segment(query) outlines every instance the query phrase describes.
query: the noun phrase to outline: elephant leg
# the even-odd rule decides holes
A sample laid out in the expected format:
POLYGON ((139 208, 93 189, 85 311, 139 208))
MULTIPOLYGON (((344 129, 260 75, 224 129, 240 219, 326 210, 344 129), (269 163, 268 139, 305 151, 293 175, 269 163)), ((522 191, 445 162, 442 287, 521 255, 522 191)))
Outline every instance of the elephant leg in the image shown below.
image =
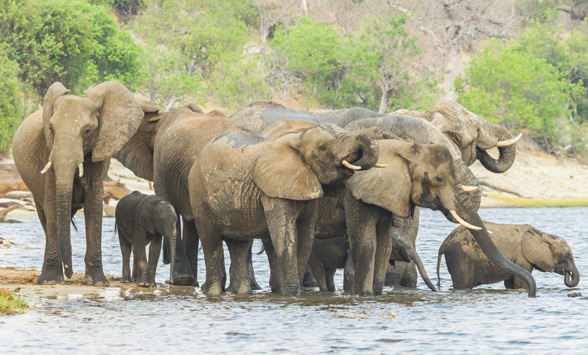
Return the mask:
POLYGON ((56 199, 55 190, 55 177, 53 169, 49 169, 45 175, 45 193, 43 206, 41 210, 37 206, 37 212, 42 225, 45 220, 44 226, 45 234, 45 243, 44 260, 41 274, 36 282, 39 284, 47 284, 51 285, 64 282, 63 267, 59 247, 57 229, 56 199))
POLYGON ((133 240, 132 249, 134 262, 133 273, 133 278, 138 286, 147 287, 149 286, 148 279, 148 263, 145 248, 146 250, 146 240, 145 236, 146 232, 140 227, 136 226, 133 235, 133 240))
POLYGON ((344 271, 344 292, 349 293, 350 293, 354 292, 355 288, 355 273, 354 264, 352 256, 348 254, 345 264, 344 271))
POLYGON ((198 270, 198 261, 199 239, 197 230, 194 221, 188 221, 184 219, 183 239, 184 239, 186 255, 191 269, 191 273, 194 278, 193 285, 198 288, 199 284, 197 280, 198 270))
POLYGON ((302 216, 301 215, 296 225, 296 229, 298 233, 297 246, 297 259, 299 279, 301 285, 308 268, 308 261, 311 254, 314 238, 316 217, 318 213, 318 200, 315 199, 307 203, 306 209, 302 216))
POLYGON ((186 229, 187 222, 182 216, 184 234, 182 239, 182 231, 179 223, 177 224, 176 243, 176 253, 175 266, 173 272, 173 280, 169 281, 174 285, 191 286, 195 284, 196 280, 196 275, 193 274, 191 265, 186 254, 185 242, 187 232, 186 229))
POLYGON ((327 290, 330 292, 335 292, 334 276, 336 272, 336 269, 327 269, 326 272, 326 282, 327 290))
POLYGON ((515 282, 514 278, 512 278, 510 279, 504 280, 504 284, 506 289, 515 289, 515 282))
POLYGON ((110 158, 100 163, 84 163, 85 176, 87 176, 89 181, 89 187, 86 192, 84 199, 84 210, 86 233, 86 238, 85 275, 82 284, 88 285, 105 286, 109 284, 103 272, 101 246, 102 226, 103 204, 103 179, 105 171, 107 171, 110 162, 110 158))
POLYGON ((369 295, 373 294, 373 290, 375 259, 377 243, 376 234, 376 226, 378 214, 374 208, 356 199, 348 194, 345 198, 345 210, 347 227, 350 245, 350 253, 353 259, 356 278, 355 281, 355 293, 362 295, 369 295))
POLYGON ((198 234, 200 237, 202 244, 205 262, 206 276, 204 291, 208 296, 217 296, 225 291, 226 273, 224 262, 224 254, 221 235, 211 226, 203 220, 202 223, 197 223, 198 234))
POLYGON ((305 273, 303 278, 302 285, 302 286, 307 287, 319 287, 319 286, 313 274, 309 268, 305 273))
POLYGON ((252 250, 253 244, 252 242, 249 248, 247 256, 247 271, 248 277, 250 281, 252 290, 261 290, 261 288, 257 282, 255 276, 255 274, 252 263, 252 256, 253 252, 252 250))
POLYGON ((148 276, 148 282, 150 287, 156 287, 157 285, 155 281, 156 270, 161 250, 162 236, 160 235, 155 235, 151 240, 149 247, 148 270, 147 274, 148 276))
POLYGON ((122 276, 121 283, 127 283, 131 282, 130 259, 132 245, 128 241, 122 230, 119 227, 119 241, 121 249, 122 257, 122 276))
POLYGON ((320 290, 320 291, 324 292, 328 291, 327 280, 327 274, 326 270, 324 266, 312 252, 308 263, 320 290))
POLYGON ((281 283, 281 288, 280 293, 285 296, 294 296, 300 293, 301 279, 306 268, 306 263, 301 269, 298 265, 298 260, 300 256, 297 244, 297 227, 296 229, 297 213, 296 202, 286 200, 269 198, 263 195, 262 201, 272 244, 273 244, 278 260, 281 283))
POLYGON ((376 236, 377 244, 375 256, 373 285, 374 295, 378 295, 382 294, 386 276, 386 272, 392 250, 392 241, 394 230, 391 219, 385 216, 384 218, 380 218, 376 228, 376 236))
POLYGON ((271 241, 272 240, 268 238, 262 239, 265 252, 268 258, 268 261, 270 265, 270 277, 269 282, 272 293, 279 293, 281 289, 281 283, 280 274, 281 274, 277 256, 275 250, 271 241))
POLYGON ((252 293, 251 282, 248 276, 247 265, 248 253, 252 245, 253 240, 246 241, 227 239, 225 241, 229 250, 231 262, 230 265, 230 283, 227 291, 236 293, 237 294, 248 294, 252 293))

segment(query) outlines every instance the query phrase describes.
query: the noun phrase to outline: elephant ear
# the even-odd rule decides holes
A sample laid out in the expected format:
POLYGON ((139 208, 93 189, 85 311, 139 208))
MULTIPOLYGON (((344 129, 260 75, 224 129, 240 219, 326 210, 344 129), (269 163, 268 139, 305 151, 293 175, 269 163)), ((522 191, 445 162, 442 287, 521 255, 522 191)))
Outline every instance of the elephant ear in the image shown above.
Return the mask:
POLYGON ((96 144, 92 152, 92 161, 95 162, 101 161, 111 157, 123 147, 136 132, 143 118, 144 113, 139 104, 135 99, 130 91, 120 83, 112 81, 103 83, 85 91, 86 96, 96 103, 99 108, 99 130, 96 144))
POLYGON ((386 164, 387 168, 381 168, 371 169, 364 171, 357 171, 348 181, 348 186, 353 196, 357 199, 361 200, 366 203, 376 205, 402 217, 406 218, 412 215, 413 207, 410 198, 412 189, 409 171, 409 161, 403 156, 408 156, 412 154, 414 144, 395 140, 379 140, 379 157, 378 164, 386 164))
POLYGON ((521 245, 523 255, 527 260, 530 263, 536 268, 546 272, 553 272, 555 268, 554 260, 549 241, 548 241, 543 233, 529 225, 529 230, 523 237, 521 245))
POLYGON ((43 102, 43 125, 45 137, 50 137, 49 126, 49 122, 53 114, 53 107, 55 100, 59 97, 67 94, 71 92, 70 90, 66 88, 63 84, 59 82, 54 82, 48 89, 44 97, 43 102))
POLYGON ((270 197, 294 200, 310 200, 322 197, 323 193, 322 187, 318 179, 311 170, 304 162, 300 153, 296 147, 300 141, 301 133, 290 133, 269 143, 261 153, 256 161, 253 178, 258 187, 267 195, 270 197))
POLYGON ((132 137, 114 156, 120 162, 137 176, 153 182, 153 154, 152 147, 150 146, 152 139, 157 132, 158 123, 162 116, 159 112, 161 107, 148 101, 137 99, 144 113, 145 114, 139 127, 136 132, 132 137))
POLYGON ((155 234, 155 230, 152 219, 152 215, 154 211, 155 206, 158 202, 154 196, 150 196, 143 198, 141 202, 137 206, 136 220, 138 224, 145 228, 145 230, 152 234, 155 234))

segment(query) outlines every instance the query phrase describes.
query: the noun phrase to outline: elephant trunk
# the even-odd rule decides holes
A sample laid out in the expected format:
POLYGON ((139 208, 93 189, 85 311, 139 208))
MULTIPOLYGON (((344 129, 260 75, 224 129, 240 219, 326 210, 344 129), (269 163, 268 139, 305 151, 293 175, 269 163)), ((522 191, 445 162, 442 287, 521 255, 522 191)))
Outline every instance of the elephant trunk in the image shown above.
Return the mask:
POLYGON ((457 179, 463 186, 478 187, 474 191, 465 192, 472 206, 476 211, 480 208, 482 193, 476 177, 463 160, 458 158, 454 161, 456 166, 457 174, 457 179))
POLYGON ((356 149, 360 154, 359 159, 352 162, 353 165, 360 166, 362 170, 370 169, 376 165, 378 161, 379 157, 379 146, 376 140, 369 136, 370 135, 360 133, 355 136, 356 149))
POLYGON ((53 147, 50 157, 50 161, 52 164, 55 172, 56 206, 57 232, 60 254, 66 277, 70 279, 73 274, 72 265, 71 230, 70 226, 72 215, 72 193, 74 181, 74 174, 78 166, 83 162, 82 147, 81 142, 69 139, 55 139, 60 144, 53 147))
POLYGON ((175 267, 177 238, 177 232, 178 228, 177 228, 170 234, 166 234, 165 237, 166 242, 169 246, 171 256, 170 265, 170 282, 173 282, 173 275, 175 267))
POLYGON ((470 232, 474 237, 484 253, 492 262, 503 270, 523 280, 528 285, 528 297, 536 297, 536 284, 534 279, 528 271, 513 263, 503 256, 490 237, 486 228, 477 212, 471 206, 468 200, 468 196, 464 193, 458 193, 457 214, 461 217, 466 219, 468 223, 479 228, 479 230, 470 228, 470 232))
POLYGON ((425 283, 433 292, 437 292, 437 290, 429 278, 425 268, 421 259, 416 250, 409 250, 409 255, 412 260, 416 265, 418 270, 421 277, 425 283))
POLYGON ((578 270, 575 265, 575 264, 572 259, 572 261, 564 268, 564 282, 567 287, 576 287, 578 284, 580 280, 580 275, 578 270))
POLYGON ((476 157, 485 168, 494 173, 503 173, 509 169, 515 161, 516 155, 516 142, 503 146, 497 143, 512 140, 513 136, 505 127, 490 123, 480 118, 479 120, 480 128, 480 136, 476 145, 476 157), (496 146, 498 147, 499 153, 499 157, 496 159, 490 156, 486 151, 486 150, 496 146))

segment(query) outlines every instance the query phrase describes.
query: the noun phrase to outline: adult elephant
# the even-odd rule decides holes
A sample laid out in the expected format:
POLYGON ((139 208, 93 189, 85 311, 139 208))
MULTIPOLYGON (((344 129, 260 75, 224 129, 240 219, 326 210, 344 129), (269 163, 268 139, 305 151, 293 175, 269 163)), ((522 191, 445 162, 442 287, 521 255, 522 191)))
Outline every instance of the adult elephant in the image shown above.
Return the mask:
POLYGON ((73 275, 70 224, 72 216, 83 207, 85 219, 86 241, 85 271, 84 284, 103 285, 109 284, 103 274, 101 248, 103 182, 109 166, 111 156, 123 147, 136 131, 143 117, 143 111, 130 92, 118 82, 105 82, 85 91, 86 97, 72 95, 61 83, 57 82, 49 87, 43 101, 43 108, 32 114, 23 121, 15 134, 12 147, 15 164, 20 175, 34 197, 37 213, 46 235, 46 244, 42 272, 37 281, 40 285, 64 282, 63 272, 69 278, 73 275))
POLYGON ((445 135, 449 138, 454 148, 460 151, 462 158, 468 166, 474 163, 476 159, 488 170, 495 173, 503 173, 511 167, 516 157, 516 142, 521 138, 522 133, 515 137, 503 126, 489 122, 468 110, 462 105, 455 101, 447 100, 439 103, 425 111, 396 110, 390 114, 416 117, 425 119, 433 124, 445 135), (498 158, 493 158, 486 150, 497 147, 500 154, 498 158))
POLYGON ((470 231, 489 260, 507 273, 521 279, 528 286, 530 298, 536 295, 535 281, 529 272, 505 258, 495 246, 475 208, 471 203, 458 178, 453 158, 447 148, 439 145, 419 144, 393 140, 380 140, 380 162, 388 167, 374 171, 359 171, 348 180, 349 192, 344 199, 346 218, 351 251, 355 265, 356 293, 363 294, 379 294, 384 284, 387 263, 391 252, 391 242, 387 235, 394 233, 393 215, 405 218, 411 217, 413 206, 419 206, 442 211, 449 221, 460 223, 470 231))
MULTIPOLYGON (((215 111, 204 114, 198 105, 192 104, 160 114, 160 107, 147 102, 141 102, 145 116, 137 132, 115 156, 122 164, 134 172, 137 176, 154 182, 155 194, 171 203, 182 218, 182 229, 177 233, 183 237, 177 240, 175 265, 171 282, 177 285, 191 285, 198 286, 197 276, 198 252, 199 240, 189 199, 188 178, 189 171, 204 146, 221 132, 227 129, 232 125, 221 112, 215 111)), ((164 262, 168 262, 167 257, 166 248, 164 248, 164 262)))
MULTIPOLYGON (((295 131, 275 139, 267 139, 249 130, 235 125, 212 140, 202 139, 202 143, 207 143, 192 167, 189 177, 190 198, 198 232, 202 242, 206 265, 206 294, 217 295, 224 291, 225 274, 222 240, 226 240, 231 256, 231 286, 236 293, 250 293, 251 289, 246 270, 247 251, 253 238, 270 238, 276 256, 269 259, 272 272, 278 275, 271 287, 284 295, 297 295, 300 291, 300 283, 305 271, 314 236, 318 199, 335 190, 358 170, 370 169, 376 165, 378 158, 378 143, 368 135, 348 133, 339 128, 328 125, 320 125, 295 131)), ((201 135, 195 135, 193 139, 199 141, 201 135)))

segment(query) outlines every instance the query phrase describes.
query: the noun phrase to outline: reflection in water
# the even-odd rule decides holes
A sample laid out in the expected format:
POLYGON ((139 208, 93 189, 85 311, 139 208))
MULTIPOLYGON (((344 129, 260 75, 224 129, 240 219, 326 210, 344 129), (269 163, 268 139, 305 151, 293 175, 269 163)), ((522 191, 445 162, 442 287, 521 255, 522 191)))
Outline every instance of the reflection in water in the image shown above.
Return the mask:
MULTIPOLYGON (((70 295, 66 297, 43 297, 39 306, 23 315, 0 318, 0 327, 3 339, 0 343, 1 353, 20 352, 110 353, 114 350, 134 353, 179 351, 188 353, 236 351, 261 353, 278 351, 295 352, 394 352, 408 350, 418 351, 473 352, 581 352, 588 347, 588 330, 585 326, 588 309, 586 296, 568 297, 578 293, 588 294, 581 282, 578 288, 567 289, 560 275, 534 272, 538 287, 538 298, 528 299, 524 290, 504 290, 502 283, 464 291, 452 291, 450 277, 442 261, 442 291, 431 293, 419 279, 418 289, 401 288, 386 289, 383 296, 361 297, 346 295, 339 291, 333 295, 309 292, 297 297, 287 298, 269 293, 268 280, 269 272, 265 256, 254 254, 254 265, 258 281, 264 289, 250 296, 223 295, 212 299, 193 287, 172 287, 165 284, 165 276, 170 274, 168 265, 159 264, 157 276, 158 288, 142 288, 127 284, 120 287, 108 287, 88 295, 70 295)), ((529 223, 544 231, 565 237, 571 246, 580 272, 588 276, 588 250, 586 208, 563 208, 559 209, 485 209, 480 212, 483 218, 499 223, 529 223)), ((1 225, 1 235, 16 243, 11 249, 0 249, 0 266, 40 269, 42 263, 44 240, 38 219, 29 217, 21 224, 1 225)), ((438 213, 424 211, 417 247, 430 275, 434 274, 438 246, 455 226, 438 213)), ((112 218, 104 218, 103 252, 105 273, 115 275, 121 274, 121 256, 112 218)), ((72 235, 75 271, 82 271, 85 246, 83 221, 78 220, 79 230, 72 235)), ((204 264, 201 259, 198 280, 204 280, 204 264)), ((338 274, 336 284, 342 289, 342 276, 338 274)))

